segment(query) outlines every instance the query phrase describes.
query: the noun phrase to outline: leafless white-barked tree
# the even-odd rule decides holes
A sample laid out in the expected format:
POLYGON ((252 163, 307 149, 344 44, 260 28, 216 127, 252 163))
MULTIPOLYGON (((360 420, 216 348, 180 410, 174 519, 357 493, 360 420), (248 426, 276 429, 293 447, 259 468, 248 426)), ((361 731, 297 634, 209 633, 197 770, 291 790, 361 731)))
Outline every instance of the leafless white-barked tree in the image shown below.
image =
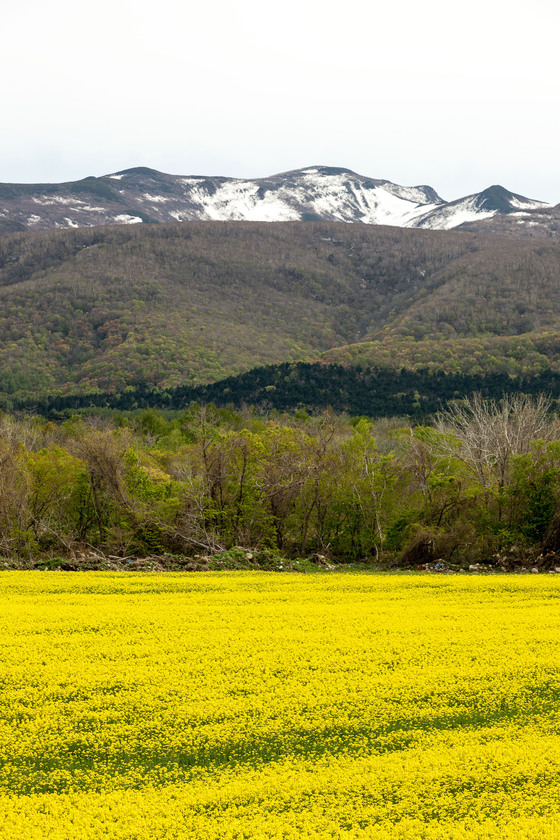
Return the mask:
POLYGON ((558 431, 550 413, 551 399, 544 395, 533 398, 524 394, 506 396, 500 401, 483 399, 479 393, 474 396, 454 403, 437 417, 436 426, 442 434, 440 445, 450 454, 462 461, 476 480, 486 489, 501 489, 506 485, 511 465, 511 456, 527 453, 533 440, 552 440, 558 431))

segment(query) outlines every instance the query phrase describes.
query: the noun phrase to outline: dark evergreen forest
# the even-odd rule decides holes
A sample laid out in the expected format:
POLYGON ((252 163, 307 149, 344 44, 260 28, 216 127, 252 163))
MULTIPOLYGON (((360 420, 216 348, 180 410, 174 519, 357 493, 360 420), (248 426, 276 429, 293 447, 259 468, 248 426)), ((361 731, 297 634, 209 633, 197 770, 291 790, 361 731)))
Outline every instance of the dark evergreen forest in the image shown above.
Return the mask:
POLYGON ((5 408, 35 412, 45 416, 68 416, 75 411, 93 408, 105 408, 117 411, 132 411, 145 408, 183 410, 193 403, 240 407, 251 404, 260 410, 291 411, 302 409, 313 412, 328 410, 373 418, 396 416, 406 417, 421 423, 453 401, 475 393, 497 400, 508 394, 524 393, 529 395, 546 394, 555 400, 560 398, 560 374, 549 370, 533 376, 513 376, 503 373, 480 374, 450 373, 425 369, 392 371, 385 369, 368 369, 331 364, 316 364, 299 362, 258 367, 237 376, 229 377, 213 384, 160 389, 141 381, 118 393, 96 392, 63 396, 47 396, 10 402, 5 408))

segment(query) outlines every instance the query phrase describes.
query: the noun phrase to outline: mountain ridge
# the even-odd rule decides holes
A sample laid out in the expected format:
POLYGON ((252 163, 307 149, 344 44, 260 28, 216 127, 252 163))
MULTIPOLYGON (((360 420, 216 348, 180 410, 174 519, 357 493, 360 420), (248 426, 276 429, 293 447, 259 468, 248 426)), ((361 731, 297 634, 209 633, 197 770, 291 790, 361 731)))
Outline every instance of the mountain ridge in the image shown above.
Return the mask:
POLYGON ((560 218, 560 208, 514 193, 499 185, 493 185, 481 192, 447 202, 429 185, 403 186, 385 179, 366 177, 346 168, 316 165, 255 179, 247 179, 222 176, 172 175, 144 166, 134 167, 98 177, 90 176, 79 180, 54 184, 0 184, 0 232, 73 228, 120 224, 159 223, 182 221, 327 221, 449 230, 468 224, 511 216, 519 229, 527 224, 541 228, 543 211, 552 211, 555 219, 560 218))

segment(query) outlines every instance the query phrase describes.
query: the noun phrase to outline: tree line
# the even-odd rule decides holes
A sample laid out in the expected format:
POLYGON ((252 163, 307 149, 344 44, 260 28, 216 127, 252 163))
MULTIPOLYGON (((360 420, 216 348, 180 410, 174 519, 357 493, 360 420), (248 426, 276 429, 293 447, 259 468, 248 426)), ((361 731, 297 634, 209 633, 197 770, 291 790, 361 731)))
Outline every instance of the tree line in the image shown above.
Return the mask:
POLYGON ((36 417, 0 416, 0 553, 7 561, 32 565, 54 555, 70 556, 84 546, 115 556, 190 555, 203 551, 210 554, 237 547, 274 550, 289 558, 321 553, 335 562, 395 565, 497 563, 509 569, 524 562, 553 565, 560 545, 560 425, 546 397, 508 396, 499 401, 476 395, 441 412, 429 426, 327 413, 312 416, 301 410, 292 415, 194 406, 170 419, 153 409, 109 420, 74 416, 59 424, 36 417))

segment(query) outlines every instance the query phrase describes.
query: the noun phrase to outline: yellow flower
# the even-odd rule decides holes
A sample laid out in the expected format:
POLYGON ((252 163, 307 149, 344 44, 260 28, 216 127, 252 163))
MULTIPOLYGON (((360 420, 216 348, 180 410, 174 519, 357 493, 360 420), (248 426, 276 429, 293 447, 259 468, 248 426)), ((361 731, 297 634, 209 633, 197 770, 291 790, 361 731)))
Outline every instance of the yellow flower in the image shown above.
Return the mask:
POLYGON ((556 577, 436 577, 374 575, 284 576, 259 572, 149 575, 97 573, 74 575, 8 572, 0 576, 0 628, 2 640, 0 739, 0 835, 3 840, 147 840, 252 838, 346 838, 350 840, 558 840, 560 753, 557 720, 560 673, 559 583, 556 577))

